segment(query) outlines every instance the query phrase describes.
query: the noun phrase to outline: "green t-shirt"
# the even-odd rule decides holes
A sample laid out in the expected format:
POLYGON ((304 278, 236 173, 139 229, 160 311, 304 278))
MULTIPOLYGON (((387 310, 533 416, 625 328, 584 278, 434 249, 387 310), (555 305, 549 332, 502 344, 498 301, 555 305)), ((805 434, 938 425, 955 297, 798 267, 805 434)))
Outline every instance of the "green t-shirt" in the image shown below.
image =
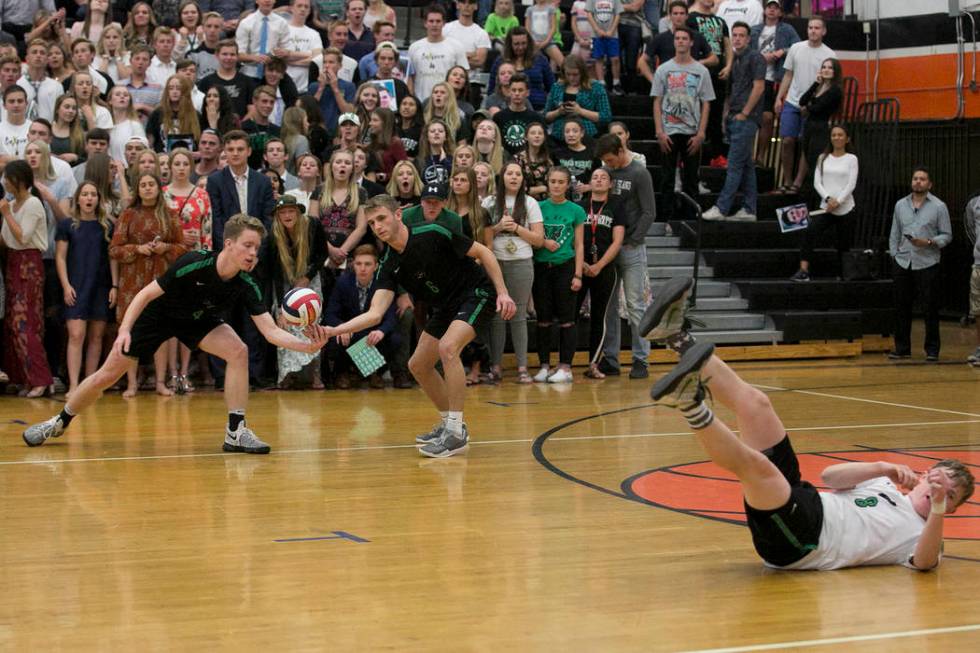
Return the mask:
POLYGON ((543 218, 545 238, 559 243, 559 247, 554 253, 543 247, 535 250, 534 260, 541 263, 560 264, 575 258, 574 237, 575 227, 584 223, 587 218, 585 210, 580 206, 568 200, 556 205, 550 198, 539 202, 543 218))
POLYGON ((519 22, 516 16, 512 15, 507 18, 501 18, 492 12, 487 18, 485 22, 484 29, 491 38, 503 40, 512 28, 519 26, 519 22))
MULTIPOLYGON (((457 214, 444 208, 433 222, 442 226, 456 234, 463 235, 462 222, 461 217, 457 214)), ((402 210, 402 220, 405 225, 409 227, 426 223, 421 204, 402 210)))

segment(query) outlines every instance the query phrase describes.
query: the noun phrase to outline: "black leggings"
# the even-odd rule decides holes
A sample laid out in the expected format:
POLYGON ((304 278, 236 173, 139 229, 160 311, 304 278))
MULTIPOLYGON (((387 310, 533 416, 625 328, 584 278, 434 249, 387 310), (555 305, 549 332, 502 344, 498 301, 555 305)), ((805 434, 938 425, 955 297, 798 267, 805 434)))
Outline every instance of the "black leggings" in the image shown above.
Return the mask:
POLYGON ((552 264, 535 262, 532 292, 537 318, 537 349, 541 366, 550 366, 550 356, 552 348, 552 326, 554 322, 559 322, 559 364, 571 365, 575 350, 576 340, 575 321, 576 293, 570 289, 575 270, 575 260, 571 259, 559 264, 552 264))
POLYGON ((812 262, 814 255, 814 245, 818 239, 824 232, 832 229, 835 233, 835 245, 839 258, 851 248, 853 225, 852 213, 849 213, 839 216, 828 213, 811 217, 809 227, 802 233, 801 259, 808 262, 812 262))
POLYGON ((583 285, 578 294, 578 315, 587 293, 590 297, 589 352, 590 363, 597 363, 601 354, 605 333, 605 316, 618 280, 618 273, 615 260, 602 269, 596 277, 583 276, 583 285))

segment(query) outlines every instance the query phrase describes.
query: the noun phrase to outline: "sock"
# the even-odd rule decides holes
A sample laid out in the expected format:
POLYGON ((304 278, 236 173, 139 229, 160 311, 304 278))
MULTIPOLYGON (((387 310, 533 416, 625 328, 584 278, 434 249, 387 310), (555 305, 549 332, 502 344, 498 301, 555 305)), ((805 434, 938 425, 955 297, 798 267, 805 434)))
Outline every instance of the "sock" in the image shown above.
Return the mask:
POLYGON ((449 411, 439 411, 441 421, 444 426, 449 416, 449 411))
POLYGON ((239 427, 245 420, 244 410, 239 409, 237 410, 233 410, 229 412, 229 418, 228 427, 231 432, 237 431, 239 427))
POLYGON ((76 415, 70 411, 66 404, 60 413, 59 417, 62 423, 63 427, 67 427, 76 415))
POLYGON ((714 415, 711 409, 702 401, 685 408, 681 408, 681 412, 692 429, 697 430, 705 428, 711 424, 714 419, 714 415))
POLYGON ((462 433, 463 422, 462 417, 462 411, 448 411, 448 412, 445 424, 446 429, 451 433, 458 435, 462 433))
POLYGON ((687 330, 683 330, 666 339, 665 343, 668 348, 676 352, 682 356, 687 351, 697 343, 696 339, 687 330))

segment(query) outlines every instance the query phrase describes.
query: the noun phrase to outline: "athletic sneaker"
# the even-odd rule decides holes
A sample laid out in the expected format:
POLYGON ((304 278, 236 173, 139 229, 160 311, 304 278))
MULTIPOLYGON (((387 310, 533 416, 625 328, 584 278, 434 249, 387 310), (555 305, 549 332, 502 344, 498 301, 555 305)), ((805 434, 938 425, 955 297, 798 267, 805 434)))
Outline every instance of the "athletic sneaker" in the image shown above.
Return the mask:
POLYGON ((650 396, 657 404, 669 407, 683 409, 700 403, 706 397, 707 389, 701 379, 700 373, 703 366, 710 358, 714 351, 714 343, 698 343, 688 350, 673 369, 655 383, 650 392, 650 396))
POLYGON ((800 268, 794 275, 790 277, 790 280, 796 282, 808 282, 811 278, 809 272, 800 268))
POLYGON ((980 366, 980 346, 978 346, 976 350, 966 358, 967 362, 974 366, 980 366))
POLYGON ((29 426, 22 434, 23 439, 26 444, 31 447, 42 445, 48 438, 55 437, 60 437, 64 432, 65 428, 59 414, 47 420, 40 423, 29 426))
POLYGON ((699 194, 704 195, 712 194, 712 190, 703 182, 698 182, 698 190, 699 194))
POLYGON ((668 281, 661 289, 652 303, 646 310, 638 326, 639 332, 644 338, 654 341, 661 341, 683 330, 688 299, 694 285, 693 279, 689 277, 675 277, 668 281))
POLYGON ((649 373, 647 364, 639 360, 634 360, 628 377, 633 380, 645 379, 649 377, 649 373))
POLYGON ((702 219, 710 221, 723 221, 727 219, 717 206, 713 206, 708 209, 702 212, 702 219))
POLYGON ((255 454, 268 454, 271 449, 269 445, 258 438, 250 428, 249 430, 244 421, 239 426, 237 430, 233 432, 226 427, 226 435, 224 440, 223 449, 226 452, 239 452, 255 454))
POLYGON ((442 439, 445 428, 444 423, 440 421, 439 423, 428 432, 424 434, 417 435, 415 439, 417 444, 424 445, 440 441, 442 439))
POLYGON ((544 383, 549 380, 549 377, 552 373, 549 367, 542 366, 539 370, 538 373, 533 376, 533 381, 539 383, 544 383))
POLYGON ((570 370, 564 369, 559 369, 547 377, 547 382, 552 384, 571 383, 573 382, 573 374, 570 370))
POLYGON ((730 221, 741 222, 753 222, 757 221, 757 216, 754 214, 748 211, 743 207, 738 210, 735 214, 726 218, 730 221))
POLYGON ((429 443, 419 449, 419 453, 423 456, 433 458, 444 458, 463 453, 467 451, 468 447, 468 430, 464 423, 461 434, 450 433, 448 430, 444 430, 444 436, 441 440, 429 443))

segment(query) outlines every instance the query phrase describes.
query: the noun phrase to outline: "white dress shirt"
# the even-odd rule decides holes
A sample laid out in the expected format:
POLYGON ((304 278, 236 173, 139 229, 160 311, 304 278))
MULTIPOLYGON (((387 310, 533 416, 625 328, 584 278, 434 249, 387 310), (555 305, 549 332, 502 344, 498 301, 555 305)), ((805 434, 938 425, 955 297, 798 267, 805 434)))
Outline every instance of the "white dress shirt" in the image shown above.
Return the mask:
MULTIPOLYGON (((282 48, 291 50, 291 39, 288 21, 276 13, 271 13, 266 17, 260 11, 256 11, 240 21, 236 31, 236 40, 241 54, 263 54, 260 49, 262 26, 264 20, 268 19, 268 30, 264 54, 271 54, 274 49, 282 48)), ((258 64, 251 63, 242 66, 241 72, 245 75, 255 78, 260 78, 258 64)))
POLYGON ((145 78, 147 82, 159 85, 164 88, 168 78, 176 73, 176 61, 172 59, 170 63, 164 63, 156 56, 154 56, 145 74, 145 78))

